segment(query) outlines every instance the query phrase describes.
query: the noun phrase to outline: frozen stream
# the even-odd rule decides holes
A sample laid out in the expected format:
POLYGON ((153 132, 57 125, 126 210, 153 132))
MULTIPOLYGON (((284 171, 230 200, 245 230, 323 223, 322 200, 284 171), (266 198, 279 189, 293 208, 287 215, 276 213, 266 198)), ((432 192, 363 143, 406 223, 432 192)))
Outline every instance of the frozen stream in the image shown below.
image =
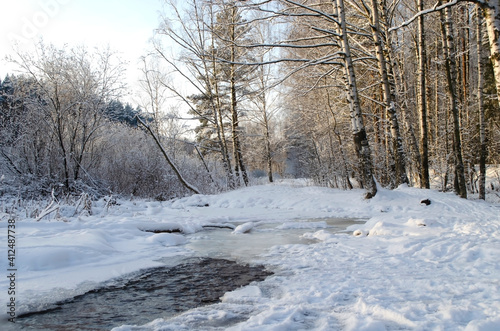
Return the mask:
MULTIPOLYGON (((45 311, 30 313, 19 317, 16 324, 20 329, 31 330, 107 330, 125 324, 140 325, 158 318, 168 318, 187 310, 205 305, 216 303, 227 292, 249 284, 255 281, 261 281, 273 273, 255 262, 259 257, 274 245, 309 244, 315 241, 301 237, 306 232, 314 232, 322 229, 329 232, 345 231, 346 227, 361 221, 350 219, 314 219, 312 220, 296 220, 284 223, 280 222, 230 223, 216 225, 224 228, 210 227, 203 231, 187 235, 186 251, 190 252, 191 257, 177 260, 174 265, 171 258, 165 259, 165 267, 147 269, 106 282, 96 289, 79 296, 48 306, 45 311)), ((227 321, 234 324, 238 321, 227 321)))
POLYGON ((235 233, 229 229, 221 228, 213 228, 209 230, 193 234, 188 236, 189 242, 186 247, 195 251, 197 255, 215 258, 221 258, 239 261, 246 263, 252 263, 259 255, 264 253, 272 247, 278 245, 301 244, 310 244, 316 242, 315 240, 302 237, 305 232, 314 232, 322 229, 333 233, 346 231, 346 228, 351 225, 364 223, 365 221, 358 219, 336 218, 321 218, 317 219, 309 219, 295 220, 284 223, 281 221, 272 222, 268 221, 264 222, 244 223, 228 223, 235 227, 249 225, 249 231, 246 233, 235 233))

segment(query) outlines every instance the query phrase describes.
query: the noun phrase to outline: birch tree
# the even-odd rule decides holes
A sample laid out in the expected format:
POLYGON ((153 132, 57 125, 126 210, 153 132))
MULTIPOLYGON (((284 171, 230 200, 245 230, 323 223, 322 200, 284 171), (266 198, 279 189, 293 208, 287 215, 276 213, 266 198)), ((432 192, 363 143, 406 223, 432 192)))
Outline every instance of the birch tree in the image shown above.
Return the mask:
POLYGON ((479 118, 479 136, 480 140, 479 159, 479 198, 485 200, 485 195, 486 165, 487 149, 485 129, 485 116, 483 92, 484 84, 484 76, 482 49, 483 40, 482 19, 481 7, 477 4, 476 9, 476 30, 478 59, 477 62, 477 74, 478 78, 477 89, 478 106, 479 118))
POLYGON ((455 47, 454 42, 452 20, 451 9, 449 7, 440 12, 441 22, 441 27, 444 45, 444 53, 445 55, 448 91, 450 102, 450 106, 453 119, 453 143, 455 182, 455 192, 463 198, 467 198, 467 193, 464 172, 464 167, 462 155, 462 148, 460 132, 460 116, 458 106, 457 85, 457 73, 455 55, 455 47))
MULTIPOLYGON (((427 116, 426 83, 426 63, 427 59, 426 50, 425 37, 424 16, 420 16, 418 19, 418 77, 419 84, 418 85, 418 97, 420 132, 420 146, 421 160, 420 187, 430 189, 429 169, 428 134, 427 116)), ((423 10, 424 6, 424 0, 419 0, 418 5, 419 10, 423 10)))
POLYGON ((490 58, 493 64, 496 85, 497 95, 499 106, 500 104, 500 0, 486 0, 484 1, 477 1, 477 4, 483 8, 488 33, 490 50, 490 58))
POLYGON ((362 115, 358 91, 357 84, 347 31, 347 26, 345 14, 345 9, 343 0, 336 0, 335 3, 336 10, 339 20, 338 32, 340 33, 340 40, 344 63, 345 76, 349 99, 351 122, 355 148, 360 161, 360 166, 362 174, 363 182, 365 186, 366 192, 365 198, 369 199, 375 196, 377 192, 376 184, 372 173, 373 168, 370 148, 362 115))
POLYGON ((231 116, 231 136, 233 151, 234 170, 236 178, 239 178, 241 173, 244 184, 248 185, 249 181, 248 176, 243 158, 242 145, 241 141, 242 137, 240 123, 240 100, 251 74, 251 68, 237 63, 245 62, 249 55, 249 50, 236 46, 245 40, 250 30, 242 18, 238 7, 232 2, 227 3, 223 2, 216 8, 219 8, 216 17, 216 22, 212 32, 215 36, 215 41, 217 48, 217 62, 221 69, 223 75, 222 80, 227 80, 230 99, 229 105, 229 109, 231 116))
POLYGON ((490 59, 493 65, 494 76, 496 85, 497 99, 498 104, 500 105, 500 0, 453 0, 445 3, 439 1, 431 8, 424 9, 423 6, 419 6, 419 12, 399 25, 391 28, 390 30, 392 31, 408 25, 417 19, 419 19, 425 15, 442 10, 449 7, 453 7, 460 2, 468 2, 476 4, 482 8, 484 14, 487 30, 489 43, 490 59))
POLYGON ((378 64, 379 72, 381 78, 383 94, 383 100, 386 111, 389 115, 393 155, 394 155, 396 172, 396 186, 404 183, 408 184, 408 178, 406 172, 405 158, 402 137, 401 137, 398 118, 396 114, 396 102, 394 93, 391 90, 391 84, 389 80, 389 72, 385 55, 386 51, 384 50, 379 15, 378 1, 374 0, 371 0, 371 11, 370 15, 372 32, 378 64))

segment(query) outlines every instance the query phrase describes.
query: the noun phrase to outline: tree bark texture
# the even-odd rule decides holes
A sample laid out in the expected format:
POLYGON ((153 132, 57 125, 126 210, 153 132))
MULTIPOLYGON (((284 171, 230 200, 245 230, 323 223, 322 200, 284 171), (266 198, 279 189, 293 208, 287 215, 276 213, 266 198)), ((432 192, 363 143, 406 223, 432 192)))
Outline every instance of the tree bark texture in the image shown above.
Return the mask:
POLYGON ((235 175, 237 180, 239 180, 240 172, 245 185, 249 184, 248 175, 244 164, 240 139, 240 133, 239 122, 236 80, 236 43, 237 38, 236 34, 237 14, 237 8, 234 4, 231 8, 230 36, 231 40, 230 49, 231 53, 230 60, 230 83, 231 105, 232 131, 233 153, 235 175))
POLYGON ((487 29, 489 41, 490 51, 490 56, 493 67, 495 78, 498 102, 500 106, 500 0, 488 0, 487 5, 483 5, 484 13, 487 29))
POLYGON ((486 164, 487 150, 485 128, 485 116, 483 92, 484 84, 484 74, 482 54, 481 50, 482 48, 482 12, 480 7, 476 5, 476 17, 477 21, 476 30, 477 40, 478 60, 477 64, 478 84, 477 99, 478 97, 479 125, 480 144, 479 159, 479 199, 485 200, 485 194, 486 164))
POLYGON ((446 73, 448 85, 448 91, 453 121, 453 129, 454 145, 453 145, 455 173, 455 191, 461 198, 467 198, 467 192, 464 171, 464 167, 462 155, 462 150, 460 130, 460 115, 458 107, 457 82, 457 73, 455 55, 455 49, 453 31, 452 17, 451 8, 447 7, 444 11, 440 11, 441 23, 441 28, 443 37, 443 41, 445 45, 444 49, 445 59, 446 73))
POLYGON ((175 164, 171 159, 156 135, 153 131, 150 126, 148 126, 139 116, 135 117, 137 118, 138 122, 142 124, 147 130, 153 138, 155 142, 161 151, 166 160, 173 170, 181 183, 184 187, 196 194, 200 194, 200 192, 197 188, 186 181, 175 164))
POLYGON ((340 21, 340 26, 341 42, 344 59, 344 66, 350 106, 350 116, 355 148, 359 159, 359 163, 363 182, 366 192, 365 198, 369 199, 375 196, 377 192, 377 188, 373 173, 373 169, 371 152, 362 115, 354 68, 350 48, 347 31, 347 27, 343 0, 335 0, 340 21))
POLYGON ((408 178, 406 174, 405 156, 396 111, 394 94, 392 93, 390 85, 386 59, 384 54, 383 43, 381 36, 379 14, 377 0, 371 0, 372 6, 371 21, 372 32, 376 48, 376 54, 379 67, 379 71, 382 81, 383 97, 385 108, 390 120, 391 143, 392 151, 394 158, 396 174, 396 187, 404 183, 408 184, 408 178))
MULTIPOLYGON (((421 165, 421 181, 420 186, 423 188, 430 189, 429 167, 428 144, 427 106, 426 97, 426 50, 425 39, 424 16, 420 16, 418 19, 418 40, 419 62, 418 66, 419 78, 418 96, 419 104, 420 128, 420 143, 421 165)), ((424 9, 424 0, 419 0, 418 6, 420 11, 424 9)))

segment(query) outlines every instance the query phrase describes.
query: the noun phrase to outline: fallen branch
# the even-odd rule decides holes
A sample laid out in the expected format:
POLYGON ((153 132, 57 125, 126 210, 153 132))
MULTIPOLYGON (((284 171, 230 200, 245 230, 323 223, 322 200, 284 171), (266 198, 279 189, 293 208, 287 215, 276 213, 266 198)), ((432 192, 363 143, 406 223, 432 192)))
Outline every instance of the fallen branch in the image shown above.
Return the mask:
POLYGON ((153 138, 167 161, 174 171, 177 177, 182 184, 188 189, 196 194, 200 194, 200 191, 195 187, 189 183, 184 179, 176 165, 173 162, 164 148, 156 135, 148 125, 138 116, 136 116, 136 118, 140 124, 142 124, 147 130, 153 138))
POLYGON ((57 200, 54 195, 54 191, 52 189, 52 199, 49 205, 40 213, 36 219, 37 222, 41 220, 44 217, 50 214, 55 211, 58 211, 60 207, 59 202, 58 204, 57 200))
POLYGON ((208 225, 204 225, 201 227, 206 228, 212 228, 229 229, 234 230, 235 228, 235 226, 230 224, 212 224, 208 225))

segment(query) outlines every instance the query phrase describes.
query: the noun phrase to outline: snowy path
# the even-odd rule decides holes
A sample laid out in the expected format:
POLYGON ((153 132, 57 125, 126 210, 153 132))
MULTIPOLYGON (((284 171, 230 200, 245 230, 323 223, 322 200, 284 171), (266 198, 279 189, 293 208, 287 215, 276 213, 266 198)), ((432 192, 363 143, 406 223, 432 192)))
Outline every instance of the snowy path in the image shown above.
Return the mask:
MULTIPOLYGON (((121 326, 115 330, 337 330, 500 330, 500 206, 479 201, 466 201, 451 194, 403 187, 393 191, 381 190, 373 200, 362 200, 363 191, 343 191, 314 187, 296 187, 288 185, 264 185, 213 196, 194 196, 173 202, 124 202, 108 210, 94 205, 94 216, 67 218, 68 222, 21 220, 17 222, 19 229, 19 310, 26 309, 87 290, 100 282, 140 268, 157 265, 160 258, 190 255, 186 237, 179 234, 153 234, 137 229, 148 227, 180 228, 187 233, 197 233, 206 224, 233 222, 275 222, 277 226, 307 219, 326 217, 352 217, 369 219, 366 224, 350 227, 355 234, 332 234, 320 228, 313 229, 304 236, 319 240, 316 244, 275 246, 255 260, 277 272, 265 281, 225 294, 220 304, 194 309, 168 320, 156 320, 142 327, 121 326), (421 205, 420 201, 426 198, 432 200, 429 206, 421 205)), ((2 217, 1 236, 5 236, 6 223, 2 217)), ((233 234, 242 238, 251 238, 247 233, 233 234)), ((1 270, 6 270, 5 259, 0 265, 1 270)), ((5 289, 6 280, 2 279, 0 283, 5 289)))

